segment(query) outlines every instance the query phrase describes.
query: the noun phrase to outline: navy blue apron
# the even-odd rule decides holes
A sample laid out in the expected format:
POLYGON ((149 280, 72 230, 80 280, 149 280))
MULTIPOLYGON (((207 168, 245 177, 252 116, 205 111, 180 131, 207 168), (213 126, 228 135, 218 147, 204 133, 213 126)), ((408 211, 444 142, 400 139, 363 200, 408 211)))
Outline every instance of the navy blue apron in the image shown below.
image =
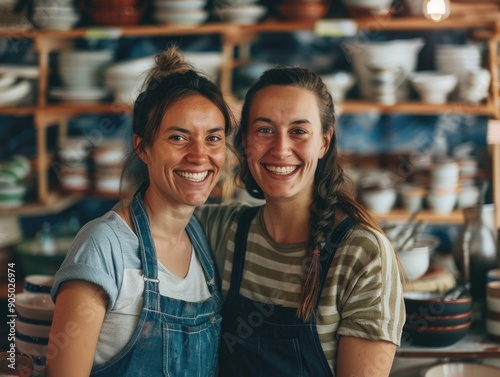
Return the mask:
POLYGON ((135 377, 146 376, 175 376, 198 377, 215 376, 217 367, 217 353, 220 336, 222 297, 216 287, 214 267, 206 237, 197 219, 193 216, 186 229, 203 269, 211 297, 201 302, 188 302, 174 299, 160 295, 157 273, 157 258, 153 240, 150 231, 147 214, 141 194, 146 189, 140 188, 134 197, 131 207, 132 218, 140 244, 140 253, 145 284, 142 312, 134 333, 127 344, 120 353, 104 364, 95 366, 92 370, 91 376, 99 377, 110 376, 131 376, 135 377))
POLYGON ((243 296, 239 293, 244 267, 246 248, 246 242, 251 221, 258 211, 259 207, 250 207, 240 218, 235 239, 235 249, 230 286, 223 310, 223 321, 220 358, 220 377, 243 377, 274 377, 287 376, 310 377, 333 376, 322 348, 316 325, 317 311, 323 287, 328 271, 337 248, 351 229, 358 222, 348 217, 335 228, 322 251, 321 260, 320 290, 315 306, 315 311, 311 318, 305 321, 297 317, 295 308, 286 307, 254 301, 243 296))

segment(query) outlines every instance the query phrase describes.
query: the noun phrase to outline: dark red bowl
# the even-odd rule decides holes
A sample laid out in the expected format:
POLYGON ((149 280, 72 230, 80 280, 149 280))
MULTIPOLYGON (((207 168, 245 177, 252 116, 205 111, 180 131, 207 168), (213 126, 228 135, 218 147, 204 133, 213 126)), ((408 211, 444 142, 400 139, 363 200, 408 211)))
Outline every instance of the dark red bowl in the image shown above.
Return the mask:
POLYGON ((445 300, 442 294, 425 292, 413 292, 409 293, 405 293, 404 298, 407 313, 416 313, 421 316, 446 316, 462 314, 470 311, 472 307, 472 297, 462 297, 455 299, 445 300))
POLYGON ((468 332, 472 322, 470 320, 469 322, 455 326, 434 327, 426 326, 413 326, 406 324, 404 325, 402 337, 402 342, 406 344, 428 347, 445 347, 454 344, 463 338, 468 332))
POLYGON ((418 313, 406 313, 406 322, 408 325, 415 326, 444 327, 442 326, 455 326, 463 324, 469 322, 471 319, 472 310, 464 313, 454 315, 436 316, 426 316, 418 315, 418 313))

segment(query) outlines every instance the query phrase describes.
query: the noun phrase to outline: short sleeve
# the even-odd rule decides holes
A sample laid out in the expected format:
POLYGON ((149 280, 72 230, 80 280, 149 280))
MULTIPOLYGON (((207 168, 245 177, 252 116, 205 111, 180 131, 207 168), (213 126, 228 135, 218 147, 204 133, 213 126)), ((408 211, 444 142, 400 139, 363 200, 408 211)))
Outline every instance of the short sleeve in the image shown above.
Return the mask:
POLYGON ((80 231, 75 238, 68 252, 64 261, 55 276, 55 281, 51 292, 54 303, 56 301, 58 292, 62 283, 71 280, 81 280, 89 282, 99 286, 105 291, 108 296, 109 300, 107 311, 113 308, 117 299, 123 275, 124 266, 122 248, 120 241, 116 234, 107 222, 100 218, 87 223, 80 231))
POLYGON ((397 260, 393 249, 387 238, 378 232, 365 228, 358 228, 349 239, 343 258, 343 267, 347 271, 342 288, 342 292, 340 300, 341 309, 340 310, 341 322, 337 335, 353 336, 373 340, 385 340, 399 345, 405 317, 403 294, 403 288, 397 260))

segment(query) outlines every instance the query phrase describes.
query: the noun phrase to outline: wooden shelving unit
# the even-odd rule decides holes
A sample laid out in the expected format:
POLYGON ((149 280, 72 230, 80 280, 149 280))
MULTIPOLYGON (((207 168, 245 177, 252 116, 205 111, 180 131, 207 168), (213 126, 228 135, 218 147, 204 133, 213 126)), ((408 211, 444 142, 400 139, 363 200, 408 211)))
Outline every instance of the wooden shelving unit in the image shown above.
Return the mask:
MULTIPOLYGON (((492 75, 491 95, 483 104, 477 105, 458 103, 449 103, 442 105, 433 105, 412 101, 389 106, 362 100, 349 100, 339 104, 340 113, 368 113, 372 112, 394 114, 398 113, 431 115, 438 114, 468 114, 485 116, 500 119, 498 76, 497 68, 499 64, 498 45, 500 38, 500 24, 497 14, 485 14, 480 16, 474 15, 455 17, 436 23, 421 17, 389 18, 377 17, 354 19, 327 19, 316 22, 285 22, 274 20, 269 20, 253 25, 237 25, 221 23, 215 23, 193 26, 147 25, 111 28, 99 27, 80 28, 68 31, 24 30, 0 30, 0 38, 31 38, 39 55, 39 76, 37 106, 0 108, 0 115, 33 116, 37 135, 37 151, 38 203, 15 210, 15 213, 24 214, 61 208, 70 204, 74 200, 50 191, 48 184, 47 171, 50 167, 50 157, 45 149, 48 127, 56 126, 60 137, 66 135, 67 123, 70 118, 80 114, 117 114, 130 113, 133 106, 113 103, 83 104, 59 103, 49 103, 47 99, 49 66, 48 54, 72 47, 74 39, 113 39, 125 37, 201 35, 216 35, 220 37, 221 49, 223 57, 220 85, 237 115, 242 101, 235 100, 231 93, 233 68, 250 61, 250 45, 261 33, 287 33, 306 30, 313 31, 321 35, 337 37, 353 36, 356 31, 360 32, 418 30, 466 29, 476 38, 487 40, 488 48, 488 60, 486 64, 492 75)), ((457 212, 444 216, 424 212, 419 215, 422 220, 438 223, 461 223, 463 219, 461 213, 457 212)), ((408 213, 396 210, 377 219, 399 221, 408 217, 408 213)), ((493 156, 500 160, 500 145, 492 145, 493 156)), ((494 172, 499 171, 498 162, 493 158, 494 172)), ((499 186, 495 192, 495 200, 500 201, 499 186)), ((495 185, 500 186, 499 177, 495 177, 495 185)), ((0 215, 7 212, 0 209, 0 215)))

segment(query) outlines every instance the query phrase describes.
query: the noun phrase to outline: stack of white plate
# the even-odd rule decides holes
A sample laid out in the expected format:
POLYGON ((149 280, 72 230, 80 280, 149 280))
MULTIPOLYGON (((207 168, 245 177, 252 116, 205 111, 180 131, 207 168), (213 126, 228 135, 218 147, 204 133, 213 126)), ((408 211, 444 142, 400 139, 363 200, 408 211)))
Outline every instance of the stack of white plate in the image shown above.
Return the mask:
POLYGON ((113 58, 113 51, 109 50, 85 51, 80 51, 72 50, 61 52, 58 57, 58 72, 63 87, 50 89, 50 93, 53 98, 69 102, 94 102, 99 101, 107 97, 109 93, 103 82, 103 74, 104 70, 111 62, 113 58))
MULTIPOLYGON (((480 45, 475 45, 471 44, 467 45, 457 45, 445 44, 436 46, 435 62, 436 68, 439 72, 453 74, 458 78, 458 87, 460 92, 460 87, 466 84, 467 80, 467 72, 470 70, 476 70, 481 68, 481 49, 480 45)), ((458 95, 458 99, 462 100, 465 99, 458 95)), ((453 97, 457 98, 457 92, 453 95, 453 97)))
POLYGON ((60 163, 54 166, 58 179, 63 190, 68 191, 75 191, 77 192, 89 190, 90 186, 90 181, 88 171, 88 159, 92 146, 92 145, 88 139, 83 137, 74 137, 72 138, 66 138, 59 143, 58 153, 59 161, 60 163))
POLYGON ((95 170, 93 175, 94 181, 94 187, 96 191, 101 193, 116 194, 120 192, 120 181, 123 161, 125 156, 125 142, 122 140, 106 140, 95 146, 92 156, 95 170))
POLYGON ((209 14, 204 8, 206 7, 206 0, 154 0, 154 18, 157 23, 163 24, 186 25, 197 25, 205 22, 209 14))
POLYGON ((4 66, 0 66, 0 106, 11 106, 32 104, 33 100, 34 91, 33 88, 33 80, 38 78, 39 72, 37 67, 25 67, 2 65, 4 66))
POLYGON ((33 18, 32 17, 34 25, 41 29, 54 30, 71 30, 77 23, 80 19, 80 14, 73 4, 73 0, 35 0, 33 18))
POLYGON ((154 56, 148 56, 142 58, 134 59, 117 63, 110 66, 106 69, 104 74, 105 78, 104 80, 105 84, 113 93, 116 103, 132 104, 139 94, 145 79, 149 71, 155 65, 154 56))
POLYGON ((187 61, 194 66, 195 69, 199 72, 205 74, 208 78, 214 82, 218 81, 223 60, 222 54, 219 52, 184 52, 184 55, 187 61))

